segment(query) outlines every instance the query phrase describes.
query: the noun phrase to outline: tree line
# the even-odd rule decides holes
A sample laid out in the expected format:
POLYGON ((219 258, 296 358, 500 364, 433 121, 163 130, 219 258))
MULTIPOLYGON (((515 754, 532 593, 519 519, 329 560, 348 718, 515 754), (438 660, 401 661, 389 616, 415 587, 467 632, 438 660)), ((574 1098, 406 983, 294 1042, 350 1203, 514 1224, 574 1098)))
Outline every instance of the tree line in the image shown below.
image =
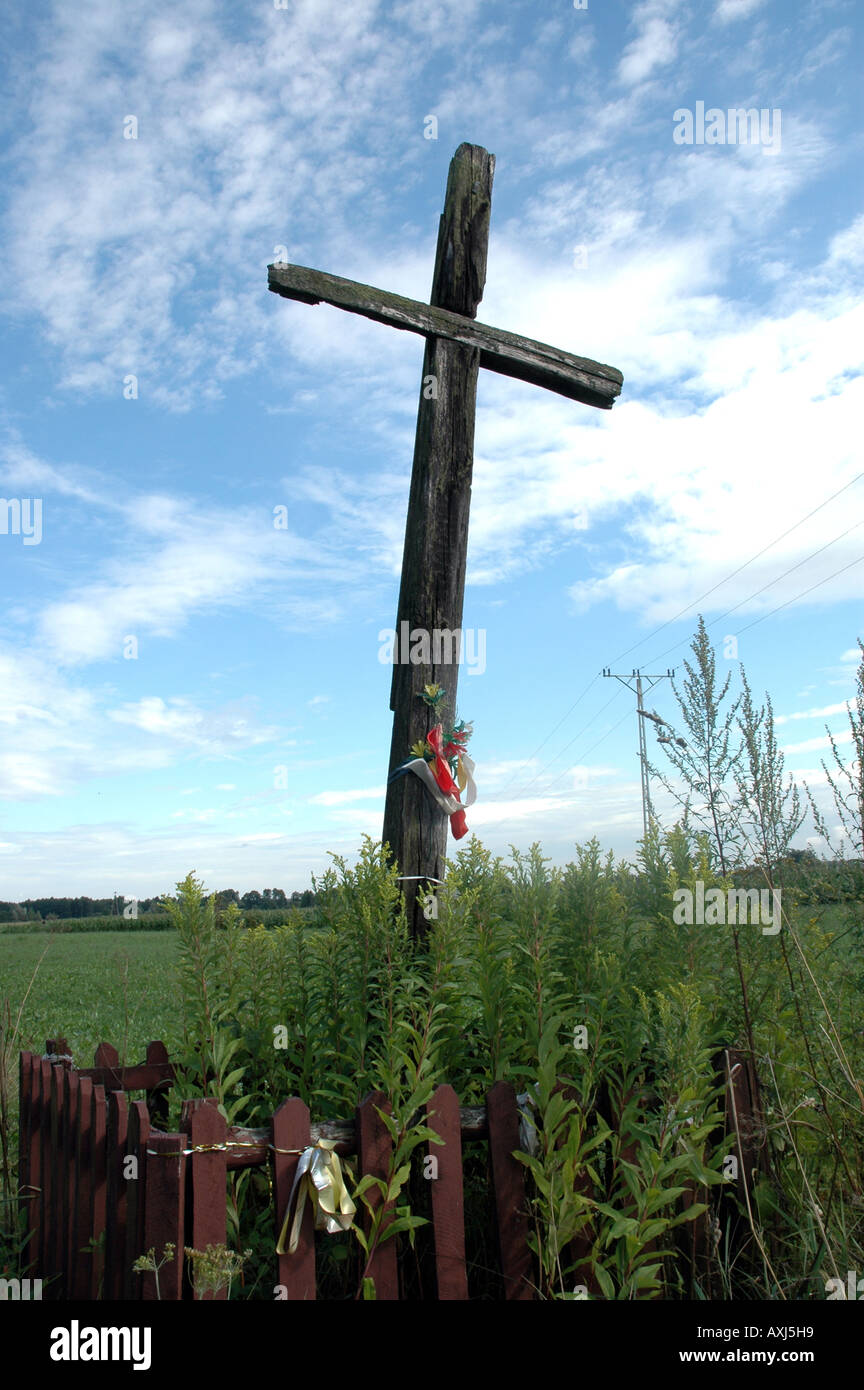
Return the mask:
MULTIPOLYGON (((122 919, 125 908, 135 900, 120 895, 96 900, 87 896, 71 897, 43 897, 15 902, 0 902, 0 922, 60 920, 112 916, 122 919)), ((216 908, 222 910, 232 903, 243 909, 283 909, 314 906, 316 897, 314 890, 296 891, 287 896, 283 889, 267 888, 262 891, 252 890, 241 895, 235 889, 221 890, 216 894, 216 908)), ((156 896, 138 900, 137 915, 163 914, 165 910, 162 897, 156 896)))

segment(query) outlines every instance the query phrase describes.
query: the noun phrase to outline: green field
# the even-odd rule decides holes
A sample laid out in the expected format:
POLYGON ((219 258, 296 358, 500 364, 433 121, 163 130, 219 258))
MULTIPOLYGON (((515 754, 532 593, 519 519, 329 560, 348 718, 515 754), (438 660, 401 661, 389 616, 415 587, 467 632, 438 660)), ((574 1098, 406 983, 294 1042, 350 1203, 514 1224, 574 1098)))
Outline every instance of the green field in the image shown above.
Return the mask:
MULTIPOLYGON (((174 975, 177 946, 176 931, 121 931, 61 932, 51 938, 42 932, 0 932, 0 1003, 7 997, 12 1010, 12 1026, 35 969, 36 973, 22 1013, 19 1041, 15 1050, 43 1051, 46 1038, 65 1034, 78 1066, 91 1066, 94 1049, 103 1040, 116 1046, 124 1064, 142 1060, 147 1042, 162 1039, 170 1051, 180 1040, 180 990, 174 975)), ((825 932, 842 931, 845 910, 837 905, 799 909, 798 920, 816 919, 825 932)))
POLYGON ((177 944, 176 933, 119 931, 110 933, 0 936, 0 999, 9 998, 14 1024, 18 1008, 36 971, 21 1017, 20 1038, 16 1049, 43 1052, 46 1038, 65 1034, 78 1066, 91 1066, 94 1050, 101 1041, 113 1043, 124 1063, 142 1060, 147 1042, 157 1038, 164 1041, 170 1052, 180 1036, 179 991, 174 975, 177 944))

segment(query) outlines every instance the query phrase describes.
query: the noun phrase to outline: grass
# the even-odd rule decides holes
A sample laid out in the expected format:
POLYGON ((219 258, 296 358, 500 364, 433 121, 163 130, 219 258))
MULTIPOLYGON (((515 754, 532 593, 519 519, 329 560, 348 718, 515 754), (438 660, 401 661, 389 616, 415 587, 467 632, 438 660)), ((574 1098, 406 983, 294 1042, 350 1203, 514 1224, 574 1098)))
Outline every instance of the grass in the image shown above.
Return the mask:
MULTIPOLYGON (((116 1046, 125 1064, 142 1060, 147 1042, 156 1039, 164 1041, 170 1053, 180 1036, 179 1012, 180 992, 173 972, 176 961, 177 940, 175 931, 121 931, 60 933, 50 939, 44 933, 0 933, 0 990, 16 1011, 47 942, 48 949, 40 965, 23 1011, 19 1050, 43 1051, 46 1038, 64 1034, 79 1067, 91 1065, 94 1050, 102 1040, 116 1046)), ((838 905, 799 908, 795 922, 815 917, 825 932, 842 931, 845 911, 838 905)))
MULTIPOLYGON (((479 846, 449 871, 456 887, 444 911, 431 966, 418 962, 396 932, 385 891, 390 879, 368 856, 323 898, 318 921, 303 914, 284 929, 200 928, 187 944, 185 986, 177 976, 182 935, 173 931, 0 932, 0 997, 10 1001, 7 1114, 11 1168, 3 1189, 13 1191, 18 1050, 43 1051, 46 1038, 64 1035, 78 1066, 91 1066, 97 1044, 110 1041, 126 1064, 142 1059, 147 1041, 161 1038, 173 1059, 184 1055, 182 1010, 195 1025, 198 979, 205 986, 208 1030, 216 1021, 216 1079, 239 1067, 225 1087, 229 1107, 240 1093, 255 1105, 250 1122, 262 1124, 285 1094, 302 1094, 316 1115, 348 1116, 359 1092, 382 1084, 412 1116, 416 1043, 424 1042, 434 1021, 440 1068, 465 1103, 476 1102, 497 1074, 520 1085, 542 1065, 554 1080, 560 1051, 572 1072, 572 1023, 596 1015, 604 1024, 577 1075, 586 1111, 593 1115, 596 1095, 620 1076, 643 1087, 647 1105, 628 1119, 621 1143, 636 1144, 645 1161, 678 1162, 675 1136, 693 1104, 693 1084, 710 1084, 698 1057, 717 1041, 716 1005, 735 997, 718 933, 700 929, 691 961, 681 940, 644 907, 631 881, 607 878, 587 860, 559 881, 547 880, 540 857, 520 858, 507 874, 487 863, 479 846), (274 1052, 273 1023, 286 1025, 292 1045, 274 1052), (567 1010, 566 1025, 555 1022, 558 1006, 567 1010)), ((772 938, 749 938, 760 1055, 771 1057, 762 1076, 782 1205, 770 1205, 767 1182, 756 1189, 753 1238, 741 1237, 730 1256, 711 1256, 712 1297, 795 1297, 822 1277, 860 1264, 860 1132, 830 1045, 835 1033, 818 1028, 822 1015, 803 975, 791 992, 772 938), (804 1055, 793 1002, 800 996, 814 1062, 804 1055), (779 1274, 762 1273, 763 1246, 779 1274), (819 1107, 829 1090, 833 1114, 819 1107)), ((847 905, 798 907, 791 915, 833 1006, 855 1076, 859 1069, 860 948, 847 905)), ((646 1202, 674 1181, 663 1168, 629 1190, 615 1145, 604 1147, 593 1186, 598 1230, 590 1266, 605 1269, 619 1297, 642 1296, 636 1263, 615 1221, 645 1219, 646 1202)), ((533 1209, 547 1296, 562 1296, 560 1234, 575 1214, 566 1205, 573 1181, 559 1174, 559 1143, 551 1102, 533 1209)), ((255 1251, 261 1288, 272 1288, 272 1214, 265 1174, 231 1188, 232 1240, 255 1251)), ((663 1276, 665 1297, 687 1296, 690 1274, 673 1250, 663 1276)), ((594 1132, 575 1127, 564 1160, 585 1166, 594 1132)), ((353 1265, 333 1278, 332 1297, 345 1297, 353 1265)), ((485 1223, 484 1192, 477 1193, 468 1224, 485 1223)), ((737 1040, 735 1015, 728 1007, 723 1036, 737 1040)), ((17 1227, 4 1232, 12 1270, 17 1227)), ((485 1273, 474 1296, 492 1295, 485 1273)), ((649 1242, 637 1257, 656 1264, 649 1242)))
POLYGON ((142 1060, 147 1042, 159 1038, 170 1050, 180 1037, 179 998, 174 972, 177 944, 174 932, 120 932, 47 936, 43 934, 4 935, 0 940, 0 976, 3 993, 16 1005, 24 996, 41 954, 47 947, 23 1010, 18 1049, 42 1052, 47 1038, 65 1035, 78 1066, 92 1065, 93 1054, 100 1041, 111 1042, 118 1050, 123 1064, 142 1060))

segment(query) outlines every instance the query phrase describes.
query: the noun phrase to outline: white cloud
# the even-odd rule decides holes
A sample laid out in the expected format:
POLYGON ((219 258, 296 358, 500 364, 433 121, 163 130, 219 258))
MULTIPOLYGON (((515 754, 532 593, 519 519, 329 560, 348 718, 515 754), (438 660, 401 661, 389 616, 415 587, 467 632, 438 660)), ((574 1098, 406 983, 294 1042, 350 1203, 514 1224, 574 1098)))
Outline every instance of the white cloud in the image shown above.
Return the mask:
POLYGON ((278 731, 273 727, 260 727, 256 725, 247 701, 240 701, 215 711, 205 711, 184 699, 175 696, 167 701, 158 696, 145 696, 136 702, 108 710, 108 718, 118 724, 129 726, 169 744, 176 742, 186 748, 205 752, 211 756, 229 754, 275 739, 278 731))
POLYGON ((765 4, 765 0, 718 0, 717 6, 714 17, 721 23, 726 24, 745 18, 759 10, 765 4))
MULTIPOLYGON (((817 737, 794 744, 786 745, 782 748, 783 755, 815 751, 830 750, 831 745, 830 740, 827 735, 817 737)), ((848 730, 833 734, 835 744, 840 745, 852 743, 852 732, 848 730)))
POLYGON ((59 672, 50 661, 0 645, 0 689, 13 693, 0 710, 0 727, 4 734, 4 746, 0 751, 0 798, 31 800, 46 796, 67 796, 86 787, 92 779, 158 771, 193 757, 235 757, 241 752, 276 739, 278 730, 257 720, 254 700, 243 699, 206 710, 185 699, 148 696, 116 706, 107 691, 97 686, 91 689, 59 672))
MULTIPOLYGON (((8 477, 44 488, 46 516, 50 516, 52 495, 71 497, 88 506, 84 514, 94 534, 104 535, 98 557, 82 581, 74 569, 61 596, 56 581, 33 623, 34 650, 57 666, 68 667, 121 657, 126 636, 163 638, 176 636, 195 615, 243 605, 267 593, 276 621, 307 627, 340 614, 339 589, 352 604, 363 600, 355 575, 325 542, 274 528, 267 510, 217 508, 180 496, 130 493, 107 475, 100 486, 78 472, 47 465, 19 447, 7 454, 8 477), (123 522, 101 531, 103 511, 123 522), (129 564, 129 536, 135 536, 135 564, 129 564)), ((73 523, 64 509, 64 524, 73 523)))
POLYGON ((357 801, 370 800, 383 801, 386 794, 386 786, 377 786, 367 789, 345 790, 341 791, 335 790, 320 792, 308 798, 310 804, 329 806, 343 806, 357 801))
POLYGON ((288 242, 295 260, 328 256, 328 248, 355 246, 357 221, 377 216, 383 195, 374 188, 412 124, 416 129, 415 163, 423 154, 419 117, 407 115, 420 74, 439 52, 460 53, 480 0, 401 4, 386 20, 379 0, 297 0, 289 14, 266 4, 246 17, 205 0, 191 24, 166 0, 120 15, 112 0, 91 0, 87 19, 74 26, 60 7, 36 33, 37 48, 20 78, 28 128, 13 141, 6 173, 10 207, 5 265, 12 308, 36 317, 63 364, 62 390, 120 396, 124 375, 137 375, 141 400, 184 411, 217 400, 232 379, 265 366, 275 317, 263 270, 276 245, 288 242), (201 318, 189 312, 195 296, 205 294, 208 308, 201 318), (126 115, 138 119, 137 139, 123 138, 126 115))
POLYGON ((112 496, 107 479, 101 490, 90 477, 76 476, 76 469, 52 465, 32 453, 15 434, 0 450, 0 475, 6 488, 13 488, 22 494, 43 495, 47 493, 69 497, 106 509, 121 509, 112 496))
POLYGON ((677 36, 674 26, 666 19, 658 15, 648 14, 641 23, 641 32, 626 48, 619 63, 618 76, 622 83, 629 86, 643 82, 659 67, 667 66, 675 59, 677 52, 677 36))
POLYGON ((831 238, 826 265, 833 268, 843 265, 858 267, 864 266, 864 212, 847 227, 831 238))
POLYGON ((786 715, 775 715, 774 722, 777 726, 795 720, 812 719, 817 718, 822 719, 836 714, 848 712, 851 702, 846 701, 819 708, 801 711, 786 715))
MULTIPOLYGON (((256 710, 188 695, 183 661, 136 685, 120 660, 123 637, 137 633, 145 657, 183 636, 195 620, 267 610, 282 627, 322 624, 369 608, 364 592, 398 572, 422 343, 332 310, 285 303, 266 293, 264 265, 284 243, 292 258, 425 298, 434 247, 441 174, 450 148, 466 133, 501 154, 483 319, 615 364, 625 372, 623 400, 605 416, 518 383, 481 374, 468 580, 488 587, 566 554, 565 581, 579 605, 610 602, 648 622, 667 619, 853 476, 862 405, 864 214, 838 228, 831 199, 812 196, 846 171, 836 105, 806 101, 813 75, 847 51, 843 30, 819 33, 800 63, 790 62, 786 27, 712 32, 713 62, 745 91, 777 91, 785 104, 782 160, 751 149, 678 150, 671 141, 671 112, 707 71, 687 4, 642 0, 611 63, 586 15, 540 16, 517 51, 509 12, 478 1, 293 0, 289 14, 264 3, 249 13, 201 0, 193 21, 165 0, 132 10, 95 0, 80 12, 58 5, 12 73, 22 121, 11 129, 3 265, 15 331, 41 333, 47 349, 46 412, 97 393, 119 403, 123 375, 136 373, 141 393, 126 417, 145 432, 165 408, 207 412, 242 374, 260 373, 261 410, 290 411, 293 423, 344 421, 350 464, 284 462, 286 489, 322 508, 330 529, 274 534, 269 516, 159 489, 130 491, 130 470, 38 457, 14 434, 4 456, 4 486, 64 500, 52 513, 82 544, 35 555, 32 588, 8 603, 0 661, 3 788, 28 800, 71 793, 95 777, 157 770, 286 740, 256 710), (424 110, 438 112, 442 133, 437 148, 419 133, 424 110), (115 685, 85 684, 83 668, 99 661, 115 685), (138 140, 122 140, 124 114, 138 114, 138 140), (550 83, 552 48, 572 65, 550 83), (572 264, 575 243, 589 249, 584 271, 572 264)), ((327 832, 304 831, 303 842, 247 824, 246 841, 218 833, 212 807, 184 811, 169 828, 182 842, 112 826, 4 840, 40 890, 54 874, 63 891, 94 862, 129 878, 148 857, 171 882, 199 858, 234 872, 254 845, 264 866, 318 863, 338 832, 380 828, 377 790, 336 790, 314 798, 330 810, 327 832)), ((522 834, 563 846, 584 822, 629 837, 639 827, 638 786, 609 784, 613 769, 577 766, 515 796, 539 766, 514 750, 483 767, 484 789, 502 800, 478 802, 475 820, 506 846, 509 809, 522 834)), ((756 590, 841 533, 859 503, 853 489, 709 598, 710 613, 742 604, 732 621, 746 623, 855 557, 856 534, 753 599, 756 590)), ((814 592, 814 603, 858 599, 861 573, 852 569, 814 592)), ((757 0, 722 0, 713 13, 723 24, 759 11, 757 0)), ((176 788, 212 779, 193 766, 177 773, 176 788)), ((267 814, 291 816, 283 798, 267 814)))

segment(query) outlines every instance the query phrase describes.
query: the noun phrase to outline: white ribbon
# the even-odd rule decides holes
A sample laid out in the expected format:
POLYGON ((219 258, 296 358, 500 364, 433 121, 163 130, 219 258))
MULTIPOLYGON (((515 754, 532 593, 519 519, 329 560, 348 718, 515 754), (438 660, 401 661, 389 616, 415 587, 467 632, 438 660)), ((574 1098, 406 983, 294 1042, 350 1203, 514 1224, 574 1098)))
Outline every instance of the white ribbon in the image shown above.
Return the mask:
POLYGON ((320 1140, 317 1145, 307 1147, 299 1158, 277 1246, 277 1253, 286 1254, 285 1241, 296 1199, 296 1207, 287 1250, 289 1254, 295 1253, 298 1245, 306 1196, 313 1197, 315 1229, 323 1229, 329 1234, 336 1234, 351 1227, 356 1209, 345 1185, 338 1156, 332 1151, 336 1141, 320 1140))
POLYGON ((471 806, 476 801, 477 791, 473 776, 475 763, 464 751, 461 755, 457 775, 460 788, 467 791, 464 801, 442 792, 435 778, 432 765, 423 758, 417 758, 404 765, 400 771, 412 772, 423 781, 439 808, 449 815, 471 806))

